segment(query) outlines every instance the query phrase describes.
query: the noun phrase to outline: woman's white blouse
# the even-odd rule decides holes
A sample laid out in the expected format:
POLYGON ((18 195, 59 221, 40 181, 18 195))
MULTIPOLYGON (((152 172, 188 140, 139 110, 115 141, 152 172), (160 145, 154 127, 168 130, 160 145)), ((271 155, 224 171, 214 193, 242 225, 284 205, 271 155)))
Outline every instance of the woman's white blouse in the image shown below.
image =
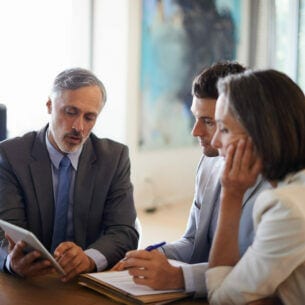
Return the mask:
POLYGON ((274 189, 262 192, 256 200, 253 211, 253 217, 256 233, 254 241, 242 258, 235 267, 221 266, 209 269, 206 274, 209 301, 210 305, 219 304, 243 304, 275 294, 280 297, 284 305, 305 305, 305 169, 294 175, 289 176, 274 189))

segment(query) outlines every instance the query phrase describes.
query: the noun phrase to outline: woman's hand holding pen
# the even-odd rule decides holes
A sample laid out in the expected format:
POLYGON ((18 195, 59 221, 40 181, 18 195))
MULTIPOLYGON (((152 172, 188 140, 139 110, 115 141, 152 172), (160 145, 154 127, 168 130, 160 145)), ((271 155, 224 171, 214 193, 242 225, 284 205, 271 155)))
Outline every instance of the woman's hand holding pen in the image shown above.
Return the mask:
POLYGON ((176 267, 171 265, 168 261, 165 255, 160 252, 156 250, 149 251, 145 250, 135 250, 127 252, 125 258, 118 263, 112 270, 121 270, 128 269, 129 274, 133 277, 134 283, 148 286, 154 289, 162 290, 169 289, 184 289, 184 280, 182 271, 180 267, 176 267))

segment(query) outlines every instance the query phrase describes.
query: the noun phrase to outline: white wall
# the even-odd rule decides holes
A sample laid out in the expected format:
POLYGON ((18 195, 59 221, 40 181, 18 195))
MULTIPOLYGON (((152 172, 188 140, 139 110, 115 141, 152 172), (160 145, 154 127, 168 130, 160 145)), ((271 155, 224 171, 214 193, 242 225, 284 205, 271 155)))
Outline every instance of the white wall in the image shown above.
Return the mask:
POLYGON ((103 81, 107 91, 107 102, 95 127, 95 131, 100 136, 105 136, 126 143, 126 121, 128 118, 126 114, 127 100, 126 102, 127 84, 127 76, 128 26, 128 1, 112 0, 113 1, 101 0, 96 0, 94 3, 94 22, 93 51, 93 70, 98 77, 103 81))
POLYGON ((88 23, 89 17, 88 4, 89 0, 54 0, 50 1, 32 0, 12 0, 8 1, 0 1, 0 37, 1 41, 0 54, 0 103, 4 103, 7 107, 7 125, 9 137, 19 136, 28 131, 38 129, 45 125, 49 118, 45 104, 47 100, 53 79, 61 71, 69 67, 78 66, 89 67, 89 30, 88 23))

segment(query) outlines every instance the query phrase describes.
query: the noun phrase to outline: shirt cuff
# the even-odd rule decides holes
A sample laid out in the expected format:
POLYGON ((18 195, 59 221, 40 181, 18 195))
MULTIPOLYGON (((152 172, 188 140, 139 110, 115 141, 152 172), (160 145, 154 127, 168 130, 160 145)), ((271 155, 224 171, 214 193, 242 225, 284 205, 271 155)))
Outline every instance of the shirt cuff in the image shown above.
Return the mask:
POLYGON ((12 271, 10 265, 11 259, 10 255, 7 255, 6 260, 5 258, 4 270, 8 273, 15 275, 16 275, 16 273, 12 271))
POLYGON ((210 293, 212 292, 220 286, 226 277, 231 271, 234 268, 230 266, 218 266, 207 270, 206 273, 206 281, 208 292, 210 293))
POLYGON ((161 253, 165 255, 165 251, 164 251, 163 247, 160 247, 156 249, 161 253))
POLYGON ((185 292, 194 292, 195 290, 195 286, 194 277, 192 275, 192 270, 191 266, 181 266, 182 270, 184 279, 185 287, 185 292))
POLYGON ((96 269, 98 272, 104 270, 108 266, 108 262, 106 258, 102 253, 95 249, 91 248, 84 251, 86 255, 90 257, 95 263, 96 267, 96 269))
POLYGON ((205 277, 206 271, 208 268, 208 263, 199 263, 197 264, 193 264, 183 265, 181 266, 183 273, 185 285, 185 291, 188 292, 194 292, 194 296, 195 298, 202 297, 206 297, 207 295, 206 281, 205 277))

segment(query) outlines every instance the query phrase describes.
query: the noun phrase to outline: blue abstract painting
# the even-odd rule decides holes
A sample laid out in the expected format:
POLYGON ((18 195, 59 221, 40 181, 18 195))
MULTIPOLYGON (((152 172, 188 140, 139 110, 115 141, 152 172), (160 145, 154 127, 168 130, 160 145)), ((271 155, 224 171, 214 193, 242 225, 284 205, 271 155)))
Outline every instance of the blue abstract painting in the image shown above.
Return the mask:
POLYGON ((239 39, 240 17, 240 0, 142 0, 141 64, 140 81, 140 100, 141 109, 139 145, 143 149, 158 149, 189 146, 195 143, 191 133, 193 119, 190 109, 192 100, 191 91, 192 78, 204 68, 219 60, 231 60, 236 59, 236 52, 239 39))

